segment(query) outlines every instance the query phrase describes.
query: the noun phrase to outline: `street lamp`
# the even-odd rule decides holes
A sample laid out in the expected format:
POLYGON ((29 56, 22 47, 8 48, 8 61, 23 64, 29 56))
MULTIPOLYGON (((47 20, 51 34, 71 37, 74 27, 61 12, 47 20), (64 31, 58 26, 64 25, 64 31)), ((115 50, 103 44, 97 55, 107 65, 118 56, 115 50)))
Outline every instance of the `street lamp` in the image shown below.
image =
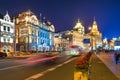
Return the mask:
MULTIPOLYGON (((2 24, 0 20, 0 48, 2 47, 1 44, 1 26, 2 24)), ((1 49, 0 50, 1 52, 1 49)))

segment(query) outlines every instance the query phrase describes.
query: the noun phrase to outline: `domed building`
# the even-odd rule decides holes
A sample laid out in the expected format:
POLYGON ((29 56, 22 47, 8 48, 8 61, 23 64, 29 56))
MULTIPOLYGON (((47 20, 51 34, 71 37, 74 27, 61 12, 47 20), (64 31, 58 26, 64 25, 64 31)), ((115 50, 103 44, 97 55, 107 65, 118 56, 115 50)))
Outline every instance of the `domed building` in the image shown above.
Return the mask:
POLYGON ((73 30, 77 31, 83 36, 85 33, 84 27, 78 18, 78 22, 76 24, 73 28, 73 30))
POLYGON ((64 32, 64 38, 65 38, 69 41, 67 45, 68 46, 73 46, 71 45, 80 46, 82 49, 84 45, 83 46, 83 42, 84 34, 85 34, 84 27, 80 21, 79 18, 78 20, 74 27, 73 26, 73 30, 65 31, 64 32))
POLYGON ((53 35, 51 35, 55 30, 53 25, 51 24, 46 23, 46 21, 42 21, 42 19, 38 20, 38 19, 34 13, 29 10, 26 11, 21 13, 16 17, 16 38, 17 50, 20 51, 31 51, 35 52, 44 51, 49 51, 52 45, 53 45, 52 40, 53 35))

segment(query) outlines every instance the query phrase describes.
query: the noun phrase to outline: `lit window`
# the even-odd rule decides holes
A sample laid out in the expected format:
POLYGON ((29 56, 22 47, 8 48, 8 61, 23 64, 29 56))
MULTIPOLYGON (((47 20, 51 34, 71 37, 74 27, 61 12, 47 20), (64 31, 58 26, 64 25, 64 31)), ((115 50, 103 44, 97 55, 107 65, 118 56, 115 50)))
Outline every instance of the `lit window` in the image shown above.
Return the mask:
POLYGON ((10 38, 8 38, 8 42, 10 42, 10 38))
POLYGON ((10 27, 9 28, 8 26, 7 31, 10 31, 10 27))
POLYGON ((4 31, 6 31, 6 26, 4 26, 4 31))
POLYGON ((10 48, 12 47, 8 46, 8 52, 10 52, 10 48))
POLYGON ((6 38, 4 36, 4 42, 6 42, 6 38))

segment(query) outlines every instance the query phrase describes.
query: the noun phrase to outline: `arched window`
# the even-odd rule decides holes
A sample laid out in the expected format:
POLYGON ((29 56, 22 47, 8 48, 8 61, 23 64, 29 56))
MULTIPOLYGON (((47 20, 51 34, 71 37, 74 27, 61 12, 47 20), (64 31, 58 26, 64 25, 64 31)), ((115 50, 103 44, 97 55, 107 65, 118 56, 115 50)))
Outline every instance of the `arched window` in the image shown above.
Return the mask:
POLYGON ((8 46, 8 52, 10 52, 11 48, 11 46, 8 46))
POLYGON ((3 48, 3 52, 6 52, 7 46, 4 46, 3 48))

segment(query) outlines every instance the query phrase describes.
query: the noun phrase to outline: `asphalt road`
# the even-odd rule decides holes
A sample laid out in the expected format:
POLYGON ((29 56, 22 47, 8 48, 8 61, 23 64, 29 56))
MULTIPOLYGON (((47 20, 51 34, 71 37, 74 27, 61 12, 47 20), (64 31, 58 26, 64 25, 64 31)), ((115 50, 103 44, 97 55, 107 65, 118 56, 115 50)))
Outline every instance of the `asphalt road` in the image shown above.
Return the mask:
POLYGON ((46 61, 42 62, 41 59, 37 58, 33 59, 29 58, 31 59, 1 59, 0 62, 0 80, 73 80, 74 73, 74 69, 75 59, 77 58, 71 58, 68 56, 64 56, 66 57, 61 57, 56 59, 56 60, 52 62, 46 61))

